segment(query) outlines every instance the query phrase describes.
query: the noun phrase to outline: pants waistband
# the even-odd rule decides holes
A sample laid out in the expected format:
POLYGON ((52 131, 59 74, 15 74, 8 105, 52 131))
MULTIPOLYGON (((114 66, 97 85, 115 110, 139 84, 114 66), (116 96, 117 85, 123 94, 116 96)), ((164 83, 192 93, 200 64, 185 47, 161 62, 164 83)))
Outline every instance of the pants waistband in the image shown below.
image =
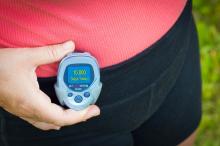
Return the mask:
MULTIPOLYGON (((97 104, 101 109, 101 115, 92 119, 87 122, 81 123, 65 129, 63 132, 67 133, 76 134, 100 132, 104 132, 129 131, 137 127, 151 116, 159 107, 165 99, 167 94, 173 86, 183 66, 187 49, 190 49, 190 42, 192 21, 191 8, 191 1, 189 1, 185 7, 183 12, 173 27, 157 42, 139 54, 121 63, 105 68, 101 69, 101 80, 104 85, 99 98, 97 104), (118 125, 118 121, 124 121, 124 125, 118 125)), ((42 90, 51 97, 56 98, 53 86, 57 79, 53 78, 38 78, 39 83, 42 90)), ((4 113, 7 117, 10 114, 4 113)), ((26 136, 28 137, 28 132, 26 136)))

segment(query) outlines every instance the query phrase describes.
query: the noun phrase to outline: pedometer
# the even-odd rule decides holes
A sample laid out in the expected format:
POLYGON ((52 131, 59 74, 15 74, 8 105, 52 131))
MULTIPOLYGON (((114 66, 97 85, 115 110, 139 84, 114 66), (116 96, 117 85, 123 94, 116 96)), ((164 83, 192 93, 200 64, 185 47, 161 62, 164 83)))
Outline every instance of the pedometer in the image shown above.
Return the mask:
POLYGON ((101 91, 102 85, 100 81, 100 71, 98 63, 95 57, 93 57, 89 52, 79 53, 74 52, 70 53, 62 59, 59 65, 57 76, 57 81, 54 86, 56 94, 61 105, 65 105, 70 108, 76 110, 80 110, 84 109, 90 105, 91 104, 95 104, 101 91))

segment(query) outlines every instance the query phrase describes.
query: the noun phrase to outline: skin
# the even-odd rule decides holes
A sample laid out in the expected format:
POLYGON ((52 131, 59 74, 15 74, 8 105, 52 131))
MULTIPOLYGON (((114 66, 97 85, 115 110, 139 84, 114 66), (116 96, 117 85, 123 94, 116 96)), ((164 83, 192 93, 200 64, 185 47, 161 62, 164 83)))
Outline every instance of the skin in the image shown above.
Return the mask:
MULTIPOLYGON (((61 127, 74 124, 85 121, 91 118, 100 114, 100 109, 96 105, 92 105, 85 109, 81 111, 75 111, 71 109, 63 109, 62 107, 52 103, 49 97, 39 89, 39 85, 37 81, 37 77, 35 71, 37 66, 54 62, 61 60, 65 55, 75 50, 75 46, 72 40, 64 43, 60 44, 34 48, 15 48, 17 49, 6 48, 0 49, 0 107, 1 107, 10 113, 17 116, 31 124, 36 127, 42 130, 53 130, 51 129, 59 130, 61 127)), ((195 140, 196 132, 195 132, 178 146, 192 146, 195 140)))
POLYGON ((192 134, 181 143, 177 146, 193 146, 196 138, 197 130, 195 130, 192 134))
POLYGON ((64 56, 70 52, 74 51, 76 45, 71 41, 60 44, 53 45, 34 48, 18 48, 14 49, 8 48, 4 48, 0 49, 0 107, 12 114, 17 116, 33 125, 38 128, 44 130, 59 129, 63 126, 71 125, 88 120, 90 118, 96 116, 100 114, 100 109, 96 105, 92 105, 85 109, 81 111, 75 111, 71 109, 65 109, 51 102, 50 98, 43 92, 39 89, 39 85, 37 81, 37 77, 35 71, 36 67, 40 65, 47 64, 61 60, 64 56))

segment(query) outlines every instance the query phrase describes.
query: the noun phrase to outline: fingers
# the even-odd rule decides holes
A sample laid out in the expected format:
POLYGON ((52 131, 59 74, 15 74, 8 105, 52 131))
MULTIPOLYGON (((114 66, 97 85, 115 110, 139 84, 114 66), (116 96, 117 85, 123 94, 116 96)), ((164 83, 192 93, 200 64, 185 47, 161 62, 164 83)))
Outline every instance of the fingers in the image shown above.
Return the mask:
POLYGON ((55 129, 63 126, 75 124, 86 120, 92 117, 100 114, 100 110, 97 106, 93 105, 81 111, 75 111, 71 109, 64 110, 62 107, 52 103, 49 97, 39 89, 39 85, 37 82, 37 78, 33 68, 39 65, 46 64, 58 61, 62 58, 68 53, 72 52, 75 47, 73 41, 68 41, 68 42, 61 44, 35 48, 20 48, 15 51, 5 50, 1 56, 0 64, 4 64, 4 67, 1 67, 1 74, 0 81, 1 79, 0 89, 1 93, 0 98, 1 106, 7 111, 17 116, 21 117, 25 120, 37 127, 41 129, 55 129), (15 71, 16 69, 16 73, 10 71, 12 67, 15 71), (8 61, 8 56, 13 59, 8 61), (20 56, 17 59, 16 56, 20 56))
POLYGON ((73 51, 74 51, 75 47, 75 43, 74 45, 73 41, 67 41, 67 42, 60 44, 45 46, 41 47, 31 48, 26 49, 27 52, 26 52, 29 59, 35 67, 40 65, 52 63, 60 60, 67 54, 73 51))
POLYGON ((53 129, 58 130, 62 127, 56 125, 43 122, 34 121, 34 120, 27 118, 23 117, 19 117, 22 119, 26 121, 31 124, 37 128, 41 129, 42 130, 50 130, 53 129))
POLYGON ((96 116, 100 114, 100 110, 96 105, 92 105, 83 110, 79 111, 77 111, 70 109, 63 109, 62 107, 50 102, 47 101, 49 100, 45 100, 45 98, 49 98, 47 95, 42 92, 38 94, 38 99, 40 100, 35 101, 34 107, 33 107, 36 114, 35 115, 37 118, 37 120, 60 126, 72 125, 80 122, 85 121, 90 118, 96 116), (47 97, 42 97, 45 96, 47 97))
POLYGON ((98 115, 100 114, 100 111, 98 107, 94 105, 90 106, 87 108, 83 110, 79 111, 75 111, 71 109, 63 109, 59 106, 55 104, 51 103, 46 105, 42 108, 41 106, 40 110, 46 109, 47 108, 46 112, 40 112, 39 111, 40 115, 37 115, 44 121, 60 126, 72 125, 74 124, 88 120, 88 119, 98 115))

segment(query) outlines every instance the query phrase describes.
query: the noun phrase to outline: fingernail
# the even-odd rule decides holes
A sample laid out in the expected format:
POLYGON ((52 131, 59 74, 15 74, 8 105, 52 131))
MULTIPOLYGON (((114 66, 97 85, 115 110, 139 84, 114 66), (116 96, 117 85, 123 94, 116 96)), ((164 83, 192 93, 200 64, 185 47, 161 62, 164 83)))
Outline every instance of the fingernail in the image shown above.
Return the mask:
POLYGON ((89 118, 100 115, 100 111, 97 107, 93 107, 90 109, 89 110, 87 117, 88 118, 89 118))
POLYGON ((61 127, 56 127, 55 130, 60 130, 61 127))
POLYGON ((63 48, 68 50, 73 49, 74 45, 73 41, 68 41, 63 44, 63 48))

